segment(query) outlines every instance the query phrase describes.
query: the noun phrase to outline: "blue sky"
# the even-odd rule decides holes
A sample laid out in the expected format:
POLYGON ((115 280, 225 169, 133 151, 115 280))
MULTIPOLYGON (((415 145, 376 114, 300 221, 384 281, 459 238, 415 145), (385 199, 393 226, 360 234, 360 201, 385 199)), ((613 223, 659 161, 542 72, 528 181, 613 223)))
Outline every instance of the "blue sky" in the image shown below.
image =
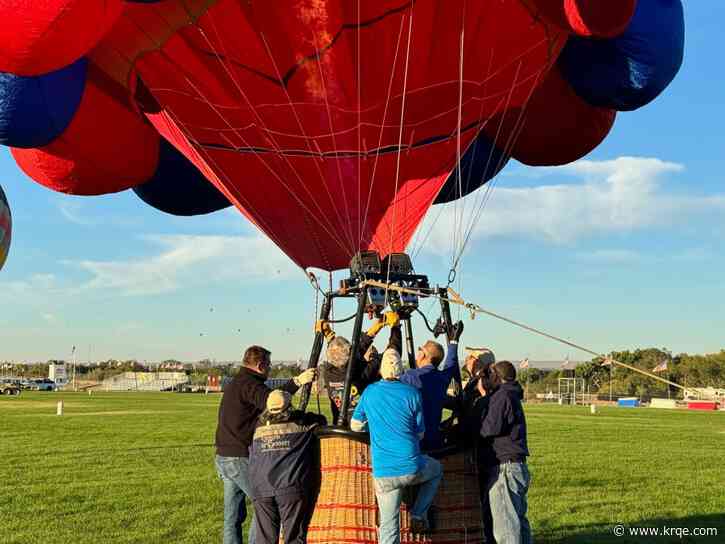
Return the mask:
MULTIPOLYGON (((658 100, 637 112, 620 114, 609 138, 583 161, 563 168, 534 170, 512 162, 503 172, 465 256, 459 288, 466 299, 602 351, 653 346, 691 352, 713 352, 725 347, 725 143, 723 138, 725 89, 719 22, 725 19, 725 3, 702 0, 686 4, 687 41, 684 65, 676 80, 658 100)), ((0 179, 13 209, 14 229, 11 255, 0 276, 0 360, 41 360, 70 357, 71 347, 77 345, 80 359, 133 358, 152 361, 166 358, 235 360, 249 343, 266 344, 280 360, 307 356, 312 338, 314 294, 302 273, 232 210, 197 218, 173 218, 141 204, 131 192, 87 199, 57 194, 27 180, 4 148, 0 153, 0 179)), ((466 319, 465 344, 491 346, 500 357, 542 359, 587 358, 582 354, 481 315, 473 321, 466 319)), ((450 263, 449 211, 445 211, 417 258, 415 267, 444 283, 450 263)), ((354 311, 350 306, 337 308, 338 316, 354 311)))

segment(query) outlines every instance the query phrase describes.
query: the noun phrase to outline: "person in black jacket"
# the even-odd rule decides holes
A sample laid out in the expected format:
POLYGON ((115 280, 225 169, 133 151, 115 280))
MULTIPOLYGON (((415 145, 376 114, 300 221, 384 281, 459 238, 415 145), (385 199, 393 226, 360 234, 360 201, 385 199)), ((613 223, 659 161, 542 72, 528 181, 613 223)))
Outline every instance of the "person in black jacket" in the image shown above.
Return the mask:
POLYGON ((250 473, 249 478, 255 512, 256 544, 278 544, 280 535, 280 527, 284 528, 284 544, 305 544, 307 529, 312 516, 319 482, 319 471, 316 454, 317 440, 312 431, 316 426, 327 424, 324 416, 292 409, 290 393, 283 391, 273 391, 267 399, 267 410, 261 415, 250 450, 249 465, 250 473))
MULTIPOLYGON (((354 358, 351 383, 351 394, 349 406, 349 415, 351 415, 367 385, 380 379, 379 373, 381 356, 374 347, 373 343, 376 336, 385 326, 391 327, 390 338, 387 349, 394 349, 400 354, 402 350, 402 334, 398 315, 394 312, 386 312, 384 316, 378 320, 361 336, 358 348, 354 358)), ((323 332, 328 343, 326 354, 326 361, 320 365, 320 376, 322 385, 327 391, 330 400, 333 423, 337 423, 342 403, 345 380, 351 349, 351 342, 342 336, 336 336, 329 323, 323 321, 318 323, 319 330, 323 332)))
MULTIPOLYGON (((487 412, 490 396, 482 396, 479 390, 479 382, 481 382, 484 390, 492 390, 497 381, 493 369, 496 357, 489 348, 473 349, 464 362, 464 367, 469 377, 461 396, 460 427, 459 431, 464 444, 469 447, 475 447, 478 472, 482 476, 488 473, 488 464, 484 458, 485 446, 484 439, 480 434, 481 424, 487 412)), ((479 482, 479 487, 482 523, 485 544, 494 544, 492 514, 487 490, 483 482, 479 482)))
MULTIPOLYGON (((460 395, 448 398, 445 407, 454 411, 456 424, 452 425, 449 432, 449 442, 459 443, 466 448, 475 448, 479 475, 488 473, 487 465, 480 457, 483 450, 483 439, 480 434, 481 423, 487 412, 489 396, 482 396, 478 389, 479 381, 482 381, 486 390, 492 390, 494 381, 493 365, 495 361, 495 356, 489 348, 467 348, 469 353, 464 362, 464 366, 468 379, 460 395)), ((479 486, 482 526, 485 544, 495 544, 492 528, 492 518, 487 491, 481 482, 479 486)))
MULTIPOLYGON (((249 493, 248 473, 249 457, 249 449, 258 418, 266 407, 267 398, 272 391, 264 384, 271 368, 271 352, 260 346, 251 346, 245 352, 242 362, 242 367, 235 378, 225 386, 218 414, 218 422, 215 441, 216 451, 215 463, 218 474, 224 485, 224 519, 223 540, 224 544, 242 544, 242 526, 246 518, 246 507, 245 500, 249 493)), ((315 369, 308 369, 284 385, 283 390, 293 393, 303 384, 310 383, 315 379, 316 373, 315 369)), ((255 544, 254 524, 252 525, 248 537, 249 544, 255 544)))
POLYGON ((516 381, 516 369, 509 361, 501 361, 492 366, 498 383, 486 384, 484 380, 479 380, 478 389, 482 397, 490 396, 486 413, 481 423, 480 434, 483 440, 479 454, 481 474, 481 485, 487 492, 493 520, 493 534, 497 544, 530 544, 532 536, 527 516, 527 495, 530 482, 530 476, 526 460, 529 455, 525 417, 522 404, 523 390, 516 381))

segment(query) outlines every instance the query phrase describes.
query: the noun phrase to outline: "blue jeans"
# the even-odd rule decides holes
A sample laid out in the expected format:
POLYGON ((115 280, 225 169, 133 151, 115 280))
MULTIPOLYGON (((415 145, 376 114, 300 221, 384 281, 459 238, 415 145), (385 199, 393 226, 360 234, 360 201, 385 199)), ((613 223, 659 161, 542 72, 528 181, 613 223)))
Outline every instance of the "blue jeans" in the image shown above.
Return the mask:
POLYGON ((530 475, 526 463, 518 463, 508 462, 497 466, 490 467, 486 483, 493 523, 493 534, 497 544, 529 544, 533 541, 530 526, 526 516, 527 510, 527 494, 530 483, 530 475))
POLYGON ((437 460, 424 455, 425 465, 416 473, 398 477, 390 477, 374 478, 374 485, 379 511, 379 544, 400 544, 400 523, 399 512, 404 489, 407 487, 421 484, 414 505, 410 512, 412 517, 425 519, 435 496, 443 473, 441 465, 437 460))
MULTIPOLYGON (((223 544, 243 544, 242 527, 247 515, 246 498, 249 494, 250 490, 248 479, 248 458, 242 457, 225 457, 217 455, 215 459, 215 464, 219 477, 223 480, 224 490, 224 519, 223 544)), ((255 520, 252 518, 248 538, 248 544, 255 544, 255 520)))

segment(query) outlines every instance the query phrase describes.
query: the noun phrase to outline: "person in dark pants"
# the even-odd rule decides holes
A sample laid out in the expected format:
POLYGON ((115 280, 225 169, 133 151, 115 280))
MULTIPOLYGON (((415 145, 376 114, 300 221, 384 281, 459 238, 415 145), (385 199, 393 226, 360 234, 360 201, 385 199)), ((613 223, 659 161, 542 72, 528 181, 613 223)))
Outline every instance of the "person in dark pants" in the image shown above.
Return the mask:
POLYGON ((481 483, 488 495, 493 523, 493 534, 497 544, 530 544, 532 540, 530 525, 527 518, 527 495, 530 482, 530 476, 526 460, 529 455, 526 424, 522 402, 523 390, 516 381, 516 369, 509 361, 501 361, 492 366, 495 376, 494 383, 487 384, 485 380, 479 380, 478 389, 482 397, 490 396, 486 413, 481 423, 480 434, 483 439, 480 453, 481 483))
MULTIPOLYGON (((464 363, 464 368, 469 378, 459 398, 450 398, 446 407, 455 410, 458 415, 458 425, 453 428, 453 432, 457 435, 457 440, 466 447, 475 449, 479 478, 488 473, 487 462, 483 457, 485 449, 484 440, 480 433, 481 424, 487 412, 490 396, 481 396, 478 387, 479 381, 483 382, 485 390, 493 391, 495 382, 492 366, 495 362, 495 356, 489 348, 471 349, 464 363)), ((485 482, 479 480, 479 485, 482 526, 485 544, 494 544, 492 516, 485 482)))
POLYGON ((316 454, 317 440, 313 433, 315 426, 327 424, 324 416, 291 409, 291 394, 284 391, 272 391, 267 400, 267 409, 262 415, 251 446, 249 462, 250 472, 249 478, 255 511, 256 537, 257 544, 278 544, 280 535, 280 528, 284 527, 284 544, 305 544, 308 524, 313 514, 316 492, 319 485, 319 471, 316 454))
MULTIPOLYGON (((242 527, 247 515, 245 500, 250 490, 248 478, 249 470, 249 449, 258 418, 266 407, 267 398, 272 391, 264 384, 271 368, 271 352, 260 346, 251 346, 245 352, 242 362, 242 367, 236 377, 225 387, 219 409, 215 442, 216 446, 215 466, 224 486, 224 519, 223 540, 224 544, 242 544, 242 527)), ((296 392, 300 385, 312 382, 317 372, 313 369, 308 369, 284 385, 283 389, 291 393, 296 392)), ((249 531, 248 540, 249 544, 255 544, 254 523, 249 531)))
POLYGON ((373 483, 378 506, 379 519, 378 544, 400 544, 400 508, 405 490, 413 486, 420 486, 414 502, 410 507, 411 533, 422 533, 428 530, 428 513, 437 492, 443 474, 441 462, 421 453, 420 443, 425 431, 421 393, 413 387, 398 380, 403 373, 403 365, 399 353, 392 348, 383 353, 380 369, 382 379, 367 388, 355 410, 350 425, 351 431, 360 432, 367 428, 370 433, 373 483))
MULTIPOLYGON (((351 391, 349 409, 351 415, 365 388, 370 384, 380 379, 379 371, 381 359, 381 355, 374 349, 373 342, 377 334, 387 325, 391 328, 390 338, 387 349, 395 349, 398 353, 402 353, 402 334, 398 315, 394 312, 386 312, 383 318, 379 319, 361 336, 357 352, 353 361, 353 369, 351 377, 351 391)), ((328 322, 319 321, 316 328, 323 333, 328 343, 326 354, 326 361, 320 365, 320 376, 323 386, 327 391, 330 400, 333 423, 338 421, 343 396, 345 381, 351 348, 351 343, 346 338, 336 335, 328 322)))

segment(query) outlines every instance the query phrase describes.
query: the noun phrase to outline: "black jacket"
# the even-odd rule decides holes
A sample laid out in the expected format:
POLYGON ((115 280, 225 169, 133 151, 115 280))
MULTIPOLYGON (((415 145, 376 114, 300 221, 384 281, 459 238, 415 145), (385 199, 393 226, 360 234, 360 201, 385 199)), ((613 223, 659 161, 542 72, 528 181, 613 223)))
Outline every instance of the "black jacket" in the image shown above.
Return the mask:
MULTIPOLYGON (((235 378, 225 386, 223 395, 218 414, 218 423, 215 442, 217 454, 221 456, 234 457, 248 457, 253 435, 258 418, 265 409, 267 398, 271 390, 265 384, 266 377, 252 370, 242 367, 235 378)), ((291 379, 282 389, 293 394, 298 388, 291 379)))
POLYGON ((462 413, 461 422, 464 438, 464 443, 468 445, 476 445, 479 452, 482 448, 483 437, 480 434, 481 424, 487 413, 490 397, 486 396, 482 397, 478 391, 477 386, 478 379, 474 378, 469 380, 464 389, 462 395, 462 413))
POLYGON ((517 382, 506 382, 501 385, 491 394, 486 414, 481 424, 480 433, 484 440, 480 445, 479 458, 483 464, 492 465, 500 464, 509 461, 523 461, 529 454, 527 443, 525 417, 521 400, 523 396, 523 391, 517 382))
POLYGON ((266 421, 262 420, 255 431, 249 459, 249 478, 252 498, 257 499, 285 495, 300 495, 313 493, 319 479, 319 471, 316 460, 316 439, 312 431, 316 425, 326 425, 325 416, 295 410, 282 420, 275 420, 273 417, 266 421))
MULTIPOLYGON (((374 341, 374 337, 362 333, 358 348, 354 358, 351 380, 352 387, 351 392, 350 415, 366 386, 380 379, 380 367, 382 355, 379 354, 368 362, 364 357, 367 351, 374 341)), ((336 423, 339 415, 342 402, 347 366, 340 368, 324 363, 321 367, 322 382, 328 393, 331 402, 332 422, 336 423)), ((400 354, 402 349, 402 334, 400 326, 391 328, 390 338, 387 348, 396 349, 400 354)))
POLYGON ((457 416, 458 423, 452 427, 449 436, 449 442, 461 444, 465 447, 477 446, 481 449, 480 445, 484 440, 480 434, 481 425, 488 409, 489 396, 482 397, 477 389, 478 378, 471 378, 467 383, 459 397, 449 397, 443 406, 453 411, 457 416))

